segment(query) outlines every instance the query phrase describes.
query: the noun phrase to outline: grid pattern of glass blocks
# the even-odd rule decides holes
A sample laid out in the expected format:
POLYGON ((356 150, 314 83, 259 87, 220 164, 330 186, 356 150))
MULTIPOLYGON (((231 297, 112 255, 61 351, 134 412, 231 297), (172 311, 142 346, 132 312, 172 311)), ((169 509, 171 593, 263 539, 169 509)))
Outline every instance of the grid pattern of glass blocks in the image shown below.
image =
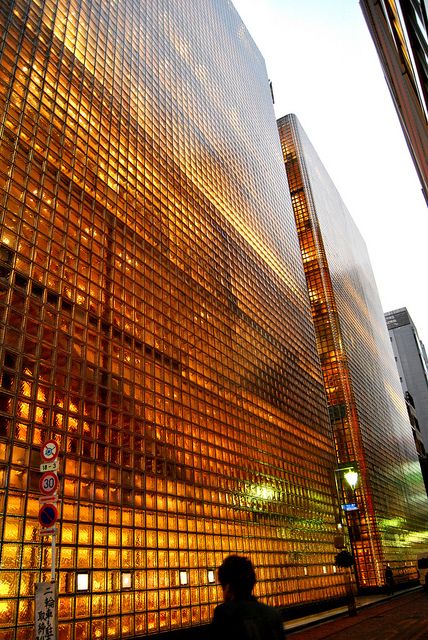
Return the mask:
POLYGON ((360 510, 347 513, 346 520, 357 566, 358 582, 361 588, 383 586, 385 561, 391 563, 398 580, 410 580, 416 577, 415 559, 418 549, 426 544, 427 503, 414 443, 379 299, 365 244, 325 169, 296 117, 290 114, 278 121, 284 159, 288 177, 311 305, 339 465, 355 462, 361 477, 355 496, 343 493, 344 502, 349 502, 355 497, 360 510))
POLYGON ((313 601, 343 594, 343 578, 334 572, 334 507, 331 492, 334 452, 313 326, 266 72, 262 58, 228 1, 159 0, 155 2, 88 0, 14 0, 0 5, 0 332, 0 495, 3 518, 1 528, 0 640, 33 638, 34 582, 50 578, 50 543, 38 537, 40 444, 52 437, 59 444, 62 501, 57 540, 59 640, 131 637, 208 622, 222 594, 213 579, 215 569, 229 552, 249 554, 258 570, 258 594, 276 606, 313 601))

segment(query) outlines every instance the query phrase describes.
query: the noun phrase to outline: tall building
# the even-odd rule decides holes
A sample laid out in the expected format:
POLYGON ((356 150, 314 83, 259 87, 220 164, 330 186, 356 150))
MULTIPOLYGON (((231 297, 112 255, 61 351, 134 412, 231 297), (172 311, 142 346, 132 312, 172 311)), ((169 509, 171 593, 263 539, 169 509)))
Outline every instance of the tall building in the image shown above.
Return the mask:
POLYGON ((347 527, 356 564, 358 585, 362 589, 381 587, 384 583, 385 562, 390 563, 396 576, 411 579, 414 571, 413 562, 418 549, 428 545, 427 529, 428 503, 424 489, 417 456, 379 299, 365 244, 342 200, 317 154, 296 117, 289 114, 278 121, 284 159, 290 187, 322 367, 336 449, 339 470, 347 469, 360 474, 360 480, 353 494, 338 481, 338 490, 344 510, 343 520, 347 527))
POLYGON ((343 578, 334 568, 335 507, 331 489, 335 461, 322 376, 295 226, 264 62, 229 0, 160 0, 153 2, 86 0, 12 0, 0 4, 0 193, 1 197, 0 260, 0 496, 1 512, 0 638, 33 639, 35 582, 51 580, 51 536, 39 537, 41 445, 53 439, 59 448, 61 504, 56 536, 59 640, 127 637, 177 629, 208 622, 221 594, 215 583, 215 569, 229 552, 249 554, 258 569, 258 594, 278 606, 332 599, 344 594, 343 578))
POLYGON ((385 313, 385 318, 395 359, 399 374, 403 394, 410 394, 416 413, 417 421, 426 452, 428 449, 428 362, 424 346, 419 338, 417 330, 406 308, 402 308, 385 313))
POLYGON ((428 6, 426 0, 360 0, 360 4, 377 51, 396 110, 421 183, 423 193, 428 204, 428 25, 428 6))
POLYGON ((412 431, 418 456, 426 491, 428 497, 428 457, 422 437, 413 398, 409 392, 405 392, 404 396, 410 424, 412 428, 412 431))

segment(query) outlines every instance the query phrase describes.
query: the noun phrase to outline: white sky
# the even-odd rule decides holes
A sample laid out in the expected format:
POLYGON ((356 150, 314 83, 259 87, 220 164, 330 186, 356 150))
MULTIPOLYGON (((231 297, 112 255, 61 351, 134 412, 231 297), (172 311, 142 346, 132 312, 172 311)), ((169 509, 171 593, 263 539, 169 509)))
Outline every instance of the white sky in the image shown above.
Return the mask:
POLYGON ((276 117, 291 113, 296 114, 322 160, 366 242, 384 311, 407 307, 422 341, 428 347, 428 315, 427 264, 428 212, 420 186, 370 34, 357 0, 232 0, 235 6, 265 59, 268 74, 273 83, 276 117))

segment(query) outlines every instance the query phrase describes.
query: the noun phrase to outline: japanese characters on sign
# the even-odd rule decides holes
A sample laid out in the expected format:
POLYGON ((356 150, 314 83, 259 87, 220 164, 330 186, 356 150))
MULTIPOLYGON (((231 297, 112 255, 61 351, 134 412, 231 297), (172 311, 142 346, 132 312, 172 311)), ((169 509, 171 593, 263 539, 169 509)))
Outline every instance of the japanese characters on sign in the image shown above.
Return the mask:
POLYGON ((42 582, 35 585, 35 640, 57 640, 56 626, 56 588, 55 583, 42 582))

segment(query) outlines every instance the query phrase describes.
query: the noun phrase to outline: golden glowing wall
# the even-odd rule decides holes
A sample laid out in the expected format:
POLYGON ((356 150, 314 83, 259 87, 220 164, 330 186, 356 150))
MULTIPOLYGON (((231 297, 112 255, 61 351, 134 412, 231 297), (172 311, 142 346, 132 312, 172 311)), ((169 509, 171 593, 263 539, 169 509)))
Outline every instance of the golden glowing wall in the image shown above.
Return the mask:
POLYGON ((264 63, 229 2, 175 2, 19 0, 0 4, 0 213, 0 318, 1 322, 0 459, 2 526, 0 597, 0 640, 32 638, 34 582, 49 578, 49 538, 42 551, 38 532, 40 442, 51 436, 59 442, 62 502, 58 531, 59 639, 121 637, 208 622, 220 594, 210 575, 229 551, 249 554, 258 568, 258 593, 275 605, 306 602, 342 594, 342 579, 334 573, 332 473, 334 455, 312 323, 264 63), (77 593, 77 572, 89 573, 89 593, 77 593), (130 589, 122 586, 123 573, 130 574, 130 589), (188 584, 181 584, 179 571, 185 571, 188 584))
POLYGON ((380 586, 384 583, 384 564, 391 561, 397 578, 405 580, 415 578, 415 560, 417 549, 427 545, 427 504, 415 448, 376 287, 365 245, 331 180, 296 117, 292 115, 279 119, 278 125, 290 188, 311 305, 335 442, 338 463, 356 462, 360 472, 360 481, 356 493, 360 512, 348 514, 347 522, 357 567, 358 583, 361 588, 380 586))

